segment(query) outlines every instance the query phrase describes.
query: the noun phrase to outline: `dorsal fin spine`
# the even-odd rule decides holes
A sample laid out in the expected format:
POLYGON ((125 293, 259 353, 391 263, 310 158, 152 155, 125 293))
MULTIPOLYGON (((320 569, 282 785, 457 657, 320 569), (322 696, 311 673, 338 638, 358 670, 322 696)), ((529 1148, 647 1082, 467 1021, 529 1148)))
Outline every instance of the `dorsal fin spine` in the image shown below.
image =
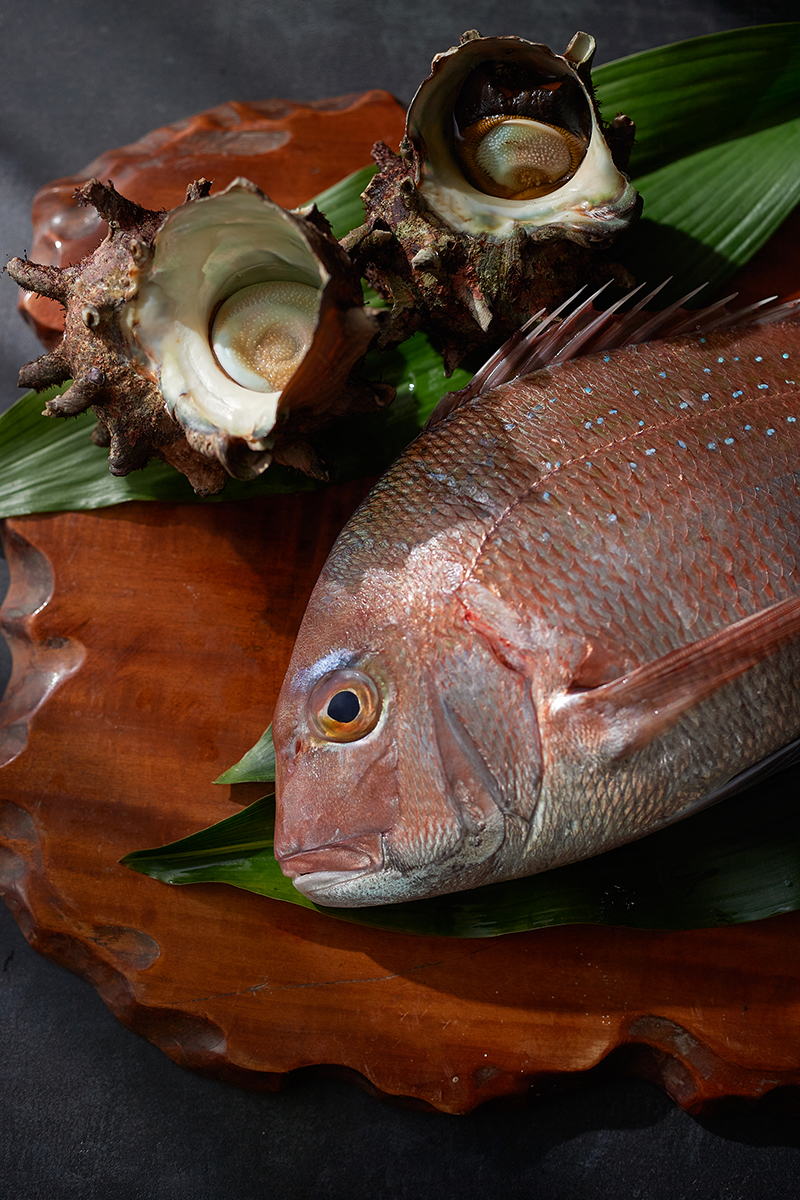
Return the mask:
POLYGON ((698 336, 736 325, 743 327, 788 319, 798 311, 800 299, 776 304, 773 296, 738 310, 730 310, 726 307, 735 297, 735 293, 702 309, 687 312, 685 306, 702 288, 697 288, 663 310, 652 315, 645 308, 670 280, 666 280, 638 301, 628 313, 619 314, 618 309, 642 289, 642 284, 604 310, 595 310, 594 301, 607 285, 598 289, 558 323, 561 313, 578 299, 581 289, 551 314, 544 316, 539 311, 489 359, 464 389, 444 395, 429 418, 425 428, 430 428, 467 402, 514 379, 546 367, 560 365, 584 354, 615 350, 647 341, 694 334, 698 336))

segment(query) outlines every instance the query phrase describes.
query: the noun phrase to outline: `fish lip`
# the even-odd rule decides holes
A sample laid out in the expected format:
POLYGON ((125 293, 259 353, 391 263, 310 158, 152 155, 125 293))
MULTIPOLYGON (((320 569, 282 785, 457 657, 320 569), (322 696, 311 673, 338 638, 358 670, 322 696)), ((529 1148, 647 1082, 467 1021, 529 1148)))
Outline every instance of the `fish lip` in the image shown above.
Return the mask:
POLYGON ((301 849, 292 853, 277 856, 280 867, 284 874, 289 877, 300 891, 306 891, 300 882, 305 878, 323 876, 351 878, 380 869, 383 862, 383 852, 381 835, 377 834, 321 846, 301 849))
POLYGON ((373 873, 371 867, 363 870, 354 869, 334 870, 316 870, 298 876, 292 879, 293 886, 308 899, 323 906, 348 907, 352 905, 359 906, 360 900, 348 901, 347 891, 337 896, 338 889, 373 873))

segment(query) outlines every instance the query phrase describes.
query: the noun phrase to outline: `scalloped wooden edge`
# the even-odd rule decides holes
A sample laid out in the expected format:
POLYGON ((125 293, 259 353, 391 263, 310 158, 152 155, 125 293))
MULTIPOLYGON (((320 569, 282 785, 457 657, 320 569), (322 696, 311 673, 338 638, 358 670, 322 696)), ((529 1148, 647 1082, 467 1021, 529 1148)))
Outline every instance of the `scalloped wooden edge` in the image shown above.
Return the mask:
POLYGON ((27 747, 29 721, 55 689, 80 668, 86 652, 79 642, 70 638, 38 640, 33 632, 33 618, 48 602, 53 594, 54 582, 51 565, 45 556, 13 530, 7 529, 0 532, 10 572, 10 585, 0 611, 0 633, 5 637, 11 653, 12 667, 10 679, 0 702, 0 767, 12 761, 27 747))

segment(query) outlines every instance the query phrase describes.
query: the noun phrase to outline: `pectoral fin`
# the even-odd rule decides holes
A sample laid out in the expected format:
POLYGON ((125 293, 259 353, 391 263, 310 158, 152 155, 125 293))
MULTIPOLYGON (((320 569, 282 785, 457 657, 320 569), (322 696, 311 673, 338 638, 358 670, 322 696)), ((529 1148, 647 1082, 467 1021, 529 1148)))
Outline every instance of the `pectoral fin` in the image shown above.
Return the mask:
POLYGON ((586 690, 567 690, 552 701, 549 715, 573 740, 581 743, 589 750, 619 759, 638 750, 675 724, 686 712, 719 689, 800 636, 800 597, 773 605, 718 632, 635 669, 611 682, 586 690))

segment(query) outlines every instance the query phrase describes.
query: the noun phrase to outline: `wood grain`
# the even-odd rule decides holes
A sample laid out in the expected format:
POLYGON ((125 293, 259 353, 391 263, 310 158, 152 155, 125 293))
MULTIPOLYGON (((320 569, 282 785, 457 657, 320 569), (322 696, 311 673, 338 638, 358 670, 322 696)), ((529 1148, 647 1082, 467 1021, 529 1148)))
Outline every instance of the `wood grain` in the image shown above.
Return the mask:
MULTIPOLYGON (((736 928, 662 933, 574 926, 481 941, 403 936, 370 930, 222 886, 167 887, 118 865, 124 852, 177 838, 230 814, 259 795, 259 786, 217 787, 210 781, 254 743, 268 723, 304 606, 329 546, 368 485, 364 482, 308 494, 188 507, 133 503, 97 512, 22 517, 5 523, 14 584, 1 613, 16 668, 1 714, 7 763, 0 771, 0 889, 34 947, 90 980, 119 1018, 178 1062, 236 1084, 272 1088, 302 1067, 345 1072, 381 1093, 456 1114, 495 1097, 526 1096, 547 1080, 587 1071, 617 1050, 620 1067, 654 1077, 684 1108, 695 1111, 725 1096, 755 1098, 777 1087, 800 1084, 800 912, 736 928)), ((341 153, 332 133, 325 171, 342 175, 362 164, 363 152, 341 153)), ((277 171, 287 144, 266 154, 277 171)))

